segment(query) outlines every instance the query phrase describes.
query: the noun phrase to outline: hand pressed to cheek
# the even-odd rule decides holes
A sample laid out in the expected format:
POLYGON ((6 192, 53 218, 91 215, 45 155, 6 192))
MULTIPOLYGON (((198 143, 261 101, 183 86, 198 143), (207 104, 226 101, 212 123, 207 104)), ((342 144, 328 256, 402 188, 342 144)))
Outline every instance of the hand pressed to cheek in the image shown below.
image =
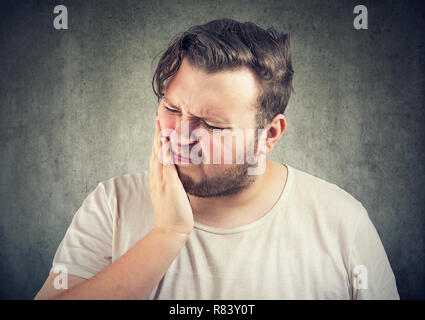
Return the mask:
POLYGON ((170 230, 177 233, 186 235, 190 233, 193 227, 193 217, 189 201, 187 195, 179 178, 175 165, 171 163, 169 149, 165 152, 164 146, 168 143, 167 138, 161 137, 159 120, 157 118, 155 128, 155 135, 153 144, 150 164, 150 168, 148 184, 150 196, 155 213, 155 224, 154 228, 161 230, 170 230))
POLYGON ((157 117, 160 122, 161 128, 164 129, 170 129, 174 130, 175 124, 175 116, 170 114, 166 111, 162 105, 160 105, 157 112, 158 116, 157 117))
POLYGON ((172 160, 170 146, 169 137, 165 136, 163 132, 164 131, 163 129, 160 133, 159 139, 160 143, 160 147, 158 151, 158 156, 159 162, 163 165, 175 164, 172 160))

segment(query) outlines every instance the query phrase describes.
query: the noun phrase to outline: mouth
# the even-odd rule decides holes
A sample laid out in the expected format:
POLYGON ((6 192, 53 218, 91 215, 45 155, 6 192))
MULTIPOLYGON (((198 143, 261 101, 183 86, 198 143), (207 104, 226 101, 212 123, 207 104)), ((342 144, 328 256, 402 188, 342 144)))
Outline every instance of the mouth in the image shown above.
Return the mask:
POLYGON ((190 164, 193 162, 190 159, 190 157, 183 156, 179 153, 176 153, 172 148, 170 149, 172 158, 174 163, 177 164, 190 164))

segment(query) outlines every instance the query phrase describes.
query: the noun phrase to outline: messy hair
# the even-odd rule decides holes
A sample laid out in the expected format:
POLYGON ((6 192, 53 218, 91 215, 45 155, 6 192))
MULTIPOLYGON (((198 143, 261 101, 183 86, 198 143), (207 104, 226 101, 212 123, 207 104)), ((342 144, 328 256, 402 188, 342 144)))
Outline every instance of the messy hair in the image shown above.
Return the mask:
POLYGON ((268 123, 278 114, 283 114, 289 101, 290 95, 293 90, 292 84, 293 74, 289 34, 280 33, 272 27, 265 30, 253 23, 249 22, 242 23, 228 18, 224 18, 211 21, 203 25, 194 26, 176 36, 162 55, 159 61, 152 80, 153 90, 159 101, 163 97, 167 79, 176 73, 185 57, 191 65, 200 69, 207 73, 212 73, 229 70, 236 70, 240 68, 247 67, 254 71, 261 87, 255 104, 256 110, 256 121, 258 127, 263 127, 268 123))

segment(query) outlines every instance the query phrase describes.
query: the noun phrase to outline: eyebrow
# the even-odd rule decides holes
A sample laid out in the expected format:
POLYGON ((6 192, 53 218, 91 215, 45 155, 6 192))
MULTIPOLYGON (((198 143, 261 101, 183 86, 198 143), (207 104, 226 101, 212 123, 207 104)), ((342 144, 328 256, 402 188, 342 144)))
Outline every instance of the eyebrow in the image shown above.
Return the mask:
MULTIPOLYGON (((215 118, 197 116, 189 112, 189 113, 192 117, 204 120, 210 122, 218 124, 225 124, 230 125, 231 123, 231 122, 224 118, 219 117, 221 116, 216 116, 214 115, 215 118)), ((181 108, 172 103, 164 94, 163 97, 162 97, 167 104, 171 107, 181 109, 181 108)))

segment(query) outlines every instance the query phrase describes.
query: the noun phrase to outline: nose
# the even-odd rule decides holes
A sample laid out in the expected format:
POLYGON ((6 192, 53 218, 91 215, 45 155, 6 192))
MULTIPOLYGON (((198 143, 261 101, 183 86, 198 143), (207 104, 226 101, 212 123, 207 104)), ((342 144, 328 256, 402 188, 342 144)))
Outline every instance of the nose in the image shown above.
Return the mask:
POLYGON ((182 118, 177 118, 176 121, 175 129, 176 137, 171 137, 171 138, 173 145, 186 146, 193 145, 196 141, 195 137, 192 134, 192 130, 194 130, 195 129, 191 127, 189 120, 182 118))

